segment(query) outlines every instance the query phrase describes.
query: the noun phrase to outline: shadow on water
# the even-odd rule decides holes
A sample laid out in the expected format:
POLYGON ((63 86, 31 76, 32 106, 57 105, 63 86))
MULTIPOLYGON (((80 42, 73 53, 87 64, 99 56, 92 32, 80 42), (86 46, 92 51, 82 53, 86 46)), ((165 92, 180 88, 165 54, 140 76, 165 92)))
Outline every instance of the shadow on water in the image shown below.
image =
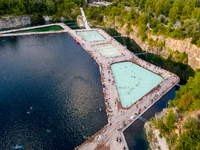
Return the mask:
MULTIPOLYGON (((129 148, 129 150, 147 150, 148 148, 147 139, 146 141, 146 136, 143 129, 144 127, 145 122, 142 121, 138 119, 128 128, 124 131, 124 135, 129 148)), ((156 112, 160 112, 164 108, 167 106, 169 100, 171 100, 175 98, 175 91, 178 90, 178 87, 174 87, 166 94, 155 104, 145 113, 141 116, 144 118, 148 120, 152 117, 154 117, 154 115, 156 112)))
MULTIPOLYGON (((152 54, 139 55, 140 58, 158 66, 162 67, 164 69, 174 73, 175 74, 179 76, 181 80, 180 83, 181 85, 185 84, 187 79, 191 76, 194 76, 194 70, 188 65, 187 65, 180 63, 174 61, 169 59, 166 59, 158 55, 154 54, 150 53, 152 54)), ((127 49, 131 51, 131 52, 138 53, 142 53, 144 52, 136 42, 128 37, 116 37, 118 38, 114 38, 123 45, 127 46, 127 49)), ((101 28, 105 31, 112 36, 120 36, 121 34, 114 29, 108 28, 101 28)))

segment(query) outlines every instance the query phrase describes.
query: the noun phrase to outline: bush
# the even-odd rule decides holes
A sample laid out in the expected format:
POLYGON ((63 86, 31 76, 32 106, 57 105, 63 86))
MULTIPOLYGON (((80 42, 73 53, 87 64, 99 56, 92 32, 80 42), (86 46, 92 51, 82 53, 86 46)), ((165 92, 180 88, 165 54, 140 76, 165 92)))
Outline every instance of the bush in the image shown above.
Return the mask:
POLYGON ((193 34, 191 42, 191 44, 193 44, 197 45, 197 44, 200 39, 200 31, 198 32, 194 34, 193 34))
POLYGON ((154 42, 152 38, 148 38, 147 41, 149 45, 153 46, 154 42))
POLYGON ((31 16, 31 23, 34 24, 44 24, 45 22, 45 21, 41 13, 37 13, 39 14, 34 14, 32 18, 31 16))
POLYGON ((141 35, 141 41, 144 42, 147 37, 147 35, 145 33, 141 35))
POLYGON ((149 24, 150 28, 154 29, 157 25, 158 24, 161 22, 157 19, 154 18, 150 20, 149 24))
POLYGON ((140 24, 138 29, 138 33, 141 37, 144 33, 145 35, 145 33, 147 30, 147 28, 145 24, 140 24))
POLYGON ((182 111, 188 110, 190 106, 192 103, 193 102, 195 101, 195 98, 191 93, 187 92, 186 94, 182 95, 182 96, 179 102, 178 107, 179 110, 184 110, 182 111))
POLYGON ((159 135, 160 138, 162 138, 161 132, 159 135))
POLYGON ((170 37, 177 39, 184 39, 186 35, 183 31, 178 28, 174 30, 170 35, 170 37))
POLYGON ((103 20, 103 15, 97 15, 99 16, 95 19, 99 22, 102 22, 103 20))

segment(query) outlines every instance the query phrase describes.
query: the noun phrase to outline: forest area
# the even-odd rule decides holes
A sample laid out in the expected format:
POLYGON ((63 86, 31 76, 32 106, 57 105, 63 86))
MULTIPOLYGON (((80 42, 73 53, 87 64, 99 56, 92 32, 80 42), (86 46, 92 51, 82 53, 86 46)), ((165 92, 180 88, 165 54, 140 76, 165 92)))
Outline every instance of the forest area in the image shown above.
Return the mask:
POLYGON ((191 43, 197 45, 195 46, 200 47, 200 28, 199 24, 200 20, 200 0, 114 0, 114 3, 106 7, 105 6, 95 7, 88 8, 86 14, 89 19, 93 19, 97 21, 97 23, 101 23, 103 19, 103 16, 109 16, 111 21, 117 17, 117 21, 121 24, 121 28, 125 23, 128 23, 127 27, 130 33, 132 31, 131 25, 136 26, 139 28, 138 35, 141 39, 143 41, 147 40, 148 42, 152 40, 147 38, 147 32, 148 32, 154 35, 163 35, 166 37, 170 37, 175 39, 179 39, 192 38, 191 43), (132 9, 128 10, 124 7, 127 6, 132 9))
MULTIPOLYGON (((199 150, 200 148, 200 112, 199 114, 200 106, 200 92, 199 88, 200 84, 200 71, 196 70, 195 75, 194 77, 190 77, 186 85, 181 86, 179 91, 176 92, 176 96, 174 100, 171 101, 169 105, 169 109, 167 113, 165 113, 165 116, 161 118, 152 117, 150 120, 151 124, 154 128, 159 130, 159 136, 160 138, 165 137, 166 140, 170 150, 199 150), (176 109, 176 112, 172 111, 172 109, 176 109)), ((150 138, 152 137, 151 133, 153 132, 151 129, 147 136, 150 138)))
POLYGON ((102 23, 104 15, 111 17, 110 21, 115 19, 117 16, 117 20, 122 26, 126 23, 128 23, 128 27, 129 32, 133 32, 131 26, 138 26, 139 29, 138 34, 143 42, 146 40, 151 44, 152 39, 148 39, 147 32, 150 32, 151 34, 168 36, 177 39, 192 38, 191 43, 197 45, 197 47, 200 47, 200 28, 199 24, 200 20, 200 0, 134 0, 105 0, 113 3, 107 7, 102 5, 98 7, 90 6, 87 4, 85 0, 0 0, 0 17, 6 15, 17 16, 26 14, 34 16, 32 20, 33 22, 37 22, 38 19, 43 21, 42 16, 43 15, 53 16, 53 21, 58 21, 62 16, 66 19, 72 18, 70 19, 76 20, 77 16, 80 15, 80 11, 79 6, 83 7, 86 13, 88 19, 95 20, 99 23, 102 23), (125 6, 130 7, 130 11, 126 9, 125 6))
POLYGON ((0 17, 7 15, 14 16, 12 17, 23 15, 32 15, 34 16, 32 21, 35 22, 38 20, 44 21, 44 20, 41 15, 45 15, 52 16, 54 21, 59 21, 59 20, 61 16, 67 19, 70 17, 71 18, 74 20, 76 20, 77 15, 78 15, 82 14, 80 12, 79 6, 86 7, 87 7, 87 3, 85 1, 79 0, 0 0, 0 17))

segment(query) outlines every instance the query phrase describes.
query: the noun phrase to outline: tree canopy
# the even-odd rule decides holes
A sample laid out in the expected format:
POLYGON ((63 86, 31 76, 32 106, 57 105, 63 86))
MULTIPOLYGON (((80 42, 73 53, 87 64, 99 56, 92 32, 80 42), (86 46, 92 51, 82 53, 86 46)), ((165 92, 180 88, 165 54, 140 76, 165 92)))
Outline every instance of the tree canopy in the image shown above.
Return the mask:
POLYGON ((200 109, 200 88, 199 90, 200 84, 200 72, 198 69, 195 73, 194 79, 193 77, 190 77, 186 85, 184 85, 180 87, 180 91, 178 91, 177 90, 175 99, 171 102, 169 106, 171 107, 173 106, 177 106, 179 110, 183 111, 190 110, 196 110, 200 109))
POLYGON ((76 19, 76 16, 80 14, 80 11, 77 9, 79 5, 82 5, 83 7, 87 6, 87 3, 83 0, 0 0, 0 15, 10 14, 14 15, 33 14, 51 15, 52 16, 55 18, 60 17, 62 16, 67 18, 69 16, 74 19, 76 19), (75 13, 75 15, 72 11, 72 9, 76 10, 75 13))

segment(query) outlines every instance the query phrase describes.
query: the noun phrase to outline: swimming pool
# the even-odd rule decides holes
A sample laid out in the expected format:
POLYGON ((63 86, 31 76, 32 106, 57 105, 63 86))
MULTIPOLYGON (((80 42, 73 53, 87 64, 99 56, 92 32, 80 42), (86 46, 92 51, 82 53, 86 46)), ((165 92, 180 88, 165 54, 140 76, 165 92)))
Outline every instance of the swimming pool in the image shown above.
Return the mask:
POLYGON ((98 41, 105 40, 105 38, 100 34, 96 31, 94 30, 90 30, 92 31, 77 31, 77 34, 81 36, 84 40, 89 41, 98 41))
POLYGON ((116 63, 111 65, 111 67, 114 77, 116 85, 118 92, 119 97, 122 105, 122 107, 129 107, 146 94, 161 82, 163 79, 161 76, 154 73, 137 65, 132 62, 119 62, 121 63, 116 63))
POLYGON ((121 54, 121 53, 117 48, 110 44, 100 44, 102 45, 98 44, 100 45, 93 45, 92 47, 103 56, 108 57, 114 57, 122 55, 121 54))

